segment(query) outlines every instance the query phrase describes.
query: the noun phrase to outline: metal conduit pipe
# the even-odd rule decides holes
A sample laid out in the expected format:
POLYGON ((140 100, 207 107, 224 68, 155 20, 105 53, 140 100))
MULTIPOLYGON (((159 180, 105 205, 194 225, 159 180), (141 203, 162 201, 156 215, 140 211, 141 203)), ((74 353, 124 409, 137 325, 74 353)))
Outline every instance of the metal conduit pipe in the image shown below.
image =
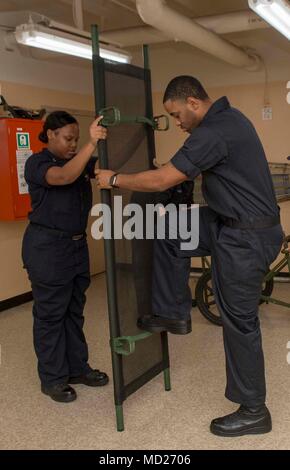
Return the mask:
MULTIPOLYGON (((210 30, 218 34, 223 34, 256 29, 269 28, 269 24, 264 21, 253 12, 245 10, 247 11, 233 12, 220 15, 196 18, 194 21, 205 28, 210 30)), ((123 47, 144 44, 150 44, 166 42, 171 40, 173 38, 152 27, 148 26, 142 26, 138 27, 134 27, 102 33, 102 39, 110 43, 118 44, 123 47)))
POLYGON ((245 68, 250 71, 255 71, 260 69, 260 59, 256 54, 248 52, 232 44, 211 31, 205 28, 199 24, 175 11, 166 4, 165 0, 136 0, 136 6, 141 19, 147 24, 161 31, 167 36, 176 40, 185 42, 206 52, 232 65, 245 68))
POLYGON ((82 0, 73 0, 73 17, 75 25, 78 29, 82 30, 84 29, 83 10, 82 0))

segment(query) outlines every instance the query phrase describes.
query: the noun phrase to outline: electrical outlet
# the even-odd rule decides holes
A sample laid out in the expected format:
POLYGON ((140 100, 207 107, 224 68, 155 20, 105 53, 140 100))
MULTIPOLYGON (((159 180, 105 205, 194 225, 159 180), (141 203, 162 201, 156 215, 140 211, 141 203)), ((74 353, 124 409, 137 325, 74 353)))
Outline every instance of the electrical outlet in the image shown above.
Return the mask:
POLYGON ((262 119, 265 120, 272 120, 272 107, 270 106, 264 106, 262 110, 262 119))
MULTIPOLYGON (((287 94, 286 96, 286 100, 289 105, 290 103, 290 90, 287 94)), ((290 81, 288 81, 286 87, 288 90, 290 89, 290 81)))

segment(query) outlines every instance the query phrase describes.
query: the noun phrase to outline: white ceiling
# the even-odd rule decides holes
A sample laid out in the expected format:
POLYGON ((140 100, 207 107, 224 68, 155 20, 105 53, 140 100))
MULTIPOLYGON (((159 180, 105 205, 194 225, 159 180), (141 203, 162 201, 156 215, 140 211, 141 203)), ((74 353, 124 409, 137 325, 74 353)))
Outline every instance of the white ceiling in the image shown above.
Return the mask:
MULTIPOLYGON (((85 22, 87 27, 93 22, 97 23, 101 26, 103 31, 105 31, 136 26, 143 24, 136 10, 134 1, 130 0, 112 0, 83 0, 83 5, 85 13, 85 22), (123 3, 124 7, 118 5, 123 3)), ((15 10, 31 10, 48 16, 57 21, 73 24, 72 7, 72 0, 5 0, 1 0, 0 5, 0 11, 15 10)), ((248 9, 247 0, 167 0, 168 4, 178 11, 186 15, 193 17, 213 15, 248 9)))
MULTIPOLYGON (((99 25, 101 32, 110 31, 142 25, 144 25, 136 10, 134 0, 83 0, 84 16, 85 29, 90 30, 90 25, 94 23, 99 25), (123 8, 120 4, 124 4, 123 8)), ((70 25, 74 25, 72 10, 72 6, 73 0, 0 0, 0 11, 23 10, 23 9, 37 12, 45 15, 57 21, 65 23, 70 25)), ((236 11, 249 10, 248 4, 247 0, 167 0, 168 5, 185 15, 193 18, 198 17, 227 13, 236 11)), ((257 40, 260 43, 271 45, 275 48, 281 48, 290 53, 290 41, 279 35, 272 28, 265 31, 259 30, 231 35, 226 35, 227 38, 239 44, 247 43, 247 34, 250 38, 250 42, 257 40)))
MULTIPOLYGON (((222 83, 263 79, 258 74, 254 77, 252 73, 241 71, 187 44, 171 42, 151 45, 152 57, 151 61, 155 84, 160 81, 160 87, 172 72, 189 71, 193 74, 196 69, 210 81, 214 81, 215 76, 222 83)), ((270 79, 290 79, 290 43, 287 39, 272 28, 266 28, 223 35, 225 39, 243 47, 253 48, 263 59, 269 70, 270 79)), ((83 0, 85 29, 90 30, 90 24, 98 24, 101 32, 106 32, 144 25, 136 10, 134 0, 83 0)), ((23 10, 23 9, 37 12, 63 23, 74 25, 72 10, 72 0, 0 0, 0 11, 23 10)), ((168 5, 185 15, 193 18, 227 13, 237 11, 249 10, 248 0, 167 0, 168 5)), ((51 60, 68 64, 77 65, 78 59, 58 57, 52 54, 51 60)), ((136 58, 136 50, 140 51, 140 46, 128 48, 136 58)), ((33 51, 29 54, 35 58, 41 57, 37 51, 33 51)), ((83 60, 84 67, 89 67, 83 60)), ((138 59, 134 62, 138 64, 138 59)))

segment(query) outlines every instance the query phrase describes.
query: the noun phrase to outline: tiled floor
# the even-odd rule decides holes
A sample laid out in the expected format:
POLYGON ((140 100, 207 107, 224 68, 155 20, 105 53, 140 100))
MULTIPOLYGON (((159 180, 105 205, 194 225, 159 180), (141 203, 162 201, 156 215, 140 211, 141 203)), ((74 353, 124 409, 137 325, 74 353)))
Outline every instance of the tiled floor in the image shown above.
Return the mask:
MULTIPOLYGON (((0 313, 1 366, 0 371, 0 449, 214 449, 290 449, 290 366, 287 362, 288 344, 290 337, 290 310, 275 306, 261 306, 261 318, 266 364, 268 391, 268 403, 273 419, 273 431, 265 435, 232 439, 220 438, 211 435, 208 428, 212 418, 232 411, 237 407, 224 398, 225 370, 221 328, 214 326, 202 317, 197 308, 192 311, 193 333, 185 336, 169 335, 170 347, 172 392, 164 392, 162 374, 147 384, 124 403, 125 433, 116 432, 112 381, 104 388, 94 389, 79 385, 75 386, 79 397, 71 404, 60 404, 41 394, 36 369, 36 363, 32 342, 31 303, 0 313)), ((93 366, 106 370, 112 378, 107 315, 105 277, 101 275, 94 278, 88 294, 85 329, 90 349, 90 361, 93 366)), ((277 286, 277 296, 290 300, 290 285, 282 283, 277 286)))

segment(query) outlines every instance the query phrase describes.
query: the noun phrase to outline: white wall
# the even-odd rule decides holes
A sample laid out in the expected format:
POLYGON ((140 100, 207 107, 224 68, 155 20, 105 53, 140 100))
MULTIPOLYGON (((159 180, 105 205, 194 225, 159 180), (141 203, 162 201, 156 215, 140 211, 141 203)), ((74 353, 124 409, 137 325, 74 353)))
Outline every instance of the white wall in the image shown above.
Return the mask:
MULTIPOLYGON (((155 111, 162 110, 162 94, 169 80, 176 75, 189 74, 198 77, 215 97, 221 94, 228 94, 234 105, 238 106, 252 119, 260 134, 270 160, 275 161, 284 161, 284 157, 290 153, 289 128, 290 106, 286 104, 286 84, 290 77, 290 60, 288 48, 278 34, 272 42, 266 41, 267 30, 258 33, 247 33, 248 46, 257 46, 265 59, 269 76, 269 92, 274 113, 273 122, 261 122, 261 109, 263 102, 265 79, 264 71, 252 73, 232 67, 189 46, 178 44, 159 44, 150 48, 150 57, 152 73, 155 111)), ((21 55, 19 51, 5 52, 4 33, 0 31, 0 85, 2 93, 10 104, 37 108, 45 104, 53 107, 89 110, 94 110, 92 69, 90 62, 79 59, 71 59, 58 55, 50 55, 50 60, 40 60, 39 51, 26 48, 26 56, 21 55)), ((21 294, 29 290, 29 284, 21 265, 20 256, 21 239, 26 222, 7 223, 0 221, 0 256, 1 260, 0 281, 0 300, 21 294)), ((172 129, 167 135, 158 136, 157 143, 158 154, 160 161, 167 160, 175 148, 182 143, 182 137, 172 129)), ((289 203, 284 203, 283 220, 290 232, 290 220, 289 203)), ((142 65, 141 48, 133 48, 134 63, 142 65)), ((96 244, 93 244, 94 257, 99 256, 100 266, 103 266, 103 249, 98 249, 96 254, 96 244)), ((235 39, 235 35, 229 35, 229 39, 235 39)))

